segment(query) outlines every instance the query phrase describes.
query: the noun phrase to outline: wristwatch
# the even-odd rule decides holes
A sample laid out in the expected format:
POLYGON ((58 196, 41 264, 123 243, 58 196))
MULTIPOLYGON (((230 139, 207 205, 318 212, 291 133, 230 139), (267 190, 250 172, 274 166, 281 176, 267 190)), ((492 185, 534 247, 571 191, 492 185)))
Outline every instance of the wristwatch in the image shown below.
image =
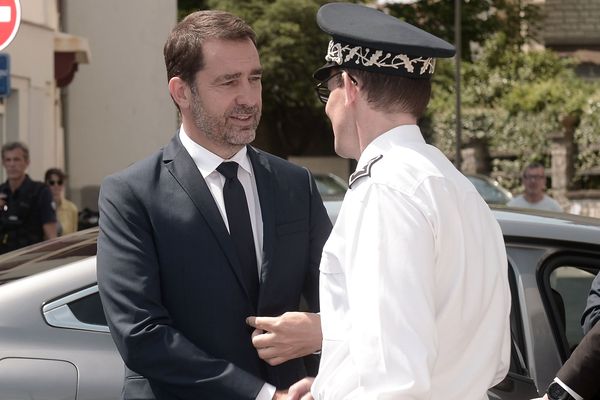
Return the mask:
POLYGON ((558 383, 554 381, 549 385, 547 391, 547 395, 549 400, 576 400, 558 383))

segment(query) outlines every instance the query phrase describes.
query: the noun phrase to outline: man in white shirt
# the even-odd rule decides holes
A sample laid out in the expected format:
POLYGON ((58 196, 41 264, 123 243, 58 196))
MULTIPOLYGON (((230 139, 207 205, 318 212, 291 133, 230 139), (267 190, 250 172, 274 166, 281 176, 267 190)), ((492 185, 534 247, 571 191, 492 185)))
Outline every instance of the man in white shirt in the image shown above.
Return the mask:
POLYGON ((324 65, 314 75, 320 82, 317 89, 334 130, 336 152, 343 157, 357 159, 358 163, 332 233, 325 246, 321 262, 320 292, 323 344, 319 372, 315 380, 305 379, 290 387, 290 399, 412 399, 481 400, 487 398, 487 390, 502 380, 508 371, 510 350, 509 318, 510 300, 505 249, 500 228, 488 207, 471 183, 456 169, 439 150, 425 143, 417 123, 429 100, 430 84, 436 57, 454 56, 454 47, 438 38, 377 10, 354 4, 332 3, 322 6, 317 15, 318 26, 332 36, 324 65))
POLYGON ((528 165, 522 173, 522 179, 524 190, 523 194, 516 196, 507 203, 508 206, 512 207, 561 212, 564 211, 557 201, 545 194, 546 186, 546 179, 544 166, 536 162, 528 165))

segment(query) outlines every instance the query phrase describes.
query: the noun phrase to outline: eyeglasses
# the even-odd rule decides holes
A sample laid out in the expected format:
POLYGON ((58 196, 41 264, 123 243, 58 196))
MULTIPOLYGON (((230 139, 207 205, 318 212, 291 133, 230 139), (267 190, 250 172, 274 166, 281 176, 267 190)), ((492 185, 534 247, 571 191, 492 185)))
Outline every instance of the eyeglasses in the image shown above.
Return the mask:
POLYGON ((47 183, 50 186, 58 185, 62 185, 63 184, 63 180, 48 180, 47 183))
POLYGON ((331 93, 328 85, 330 80, 335 77, 340 75, 345 72, 346 72, 348 76, 351 80, 353 84, 357 85, 358 83, 347 71, 341 70, 331 75, 327 78, 316 85, 315 89, 318 97, 320 101, 324 104, 326 104, 331 93))
POLYGON ((525 175, 524 174, 523 179, 528 180, 540 180, 545 179, 545 176, 543 175, 525 175))

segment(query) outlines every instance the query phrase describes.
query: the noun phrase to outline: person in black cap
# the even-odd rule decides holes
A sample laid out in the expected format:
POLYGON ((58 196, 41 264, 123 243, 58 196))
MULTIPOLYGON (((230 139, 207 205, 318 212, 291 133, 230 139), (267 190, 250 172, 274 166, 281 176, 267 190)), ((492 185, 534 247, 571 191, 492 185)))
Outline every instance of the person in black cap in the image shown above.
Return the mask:
POLYGON ((358 160, 356 171, 350 176, 348 192, 333 230, 324 248, 320 266, 320 294, 323 343, 319 372, 314 382, 308 377, 289 389, 289 399, 421 399, 478 400, 487 399, 487 390, 502 380, 508 371, 510 354, 509 314, 510 300, 505 249, 500 228, 489 208, 472 185, 438 149, 425 143, 417 123, 428 103, 435 58, 454 56, 453 46, 426 32, 374 9, 354 4, 332 3, 319 8, 317 21, 321 29, 332 36, 324 65, 314 75, 319 81, 317 91, 333 127, 336 151, 340 156, 358 160))

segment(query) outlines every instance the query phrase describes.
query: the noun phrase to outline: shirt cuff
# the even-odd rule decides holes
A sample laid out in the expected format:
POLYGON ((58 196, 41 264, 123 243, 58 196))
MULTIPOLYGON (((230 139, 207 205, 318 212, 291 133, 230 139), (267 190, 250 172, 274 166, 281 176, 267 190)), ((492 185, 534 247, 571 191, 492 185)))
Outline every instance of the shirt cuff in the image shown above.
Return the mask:
POLYGON ((583 400, 583 398, 572 389, 569 387, 557 377, 553 380, 557 383, 562 387, 576 400, 583 400))
MULTIPOLYGON (((275 387, 267 383, 265 383, 258 394, 256 398, 256 400, 272 400, 274 395, 276 391, 275 387)), ((582 400, 580 397, 578 400, 582 400)))

